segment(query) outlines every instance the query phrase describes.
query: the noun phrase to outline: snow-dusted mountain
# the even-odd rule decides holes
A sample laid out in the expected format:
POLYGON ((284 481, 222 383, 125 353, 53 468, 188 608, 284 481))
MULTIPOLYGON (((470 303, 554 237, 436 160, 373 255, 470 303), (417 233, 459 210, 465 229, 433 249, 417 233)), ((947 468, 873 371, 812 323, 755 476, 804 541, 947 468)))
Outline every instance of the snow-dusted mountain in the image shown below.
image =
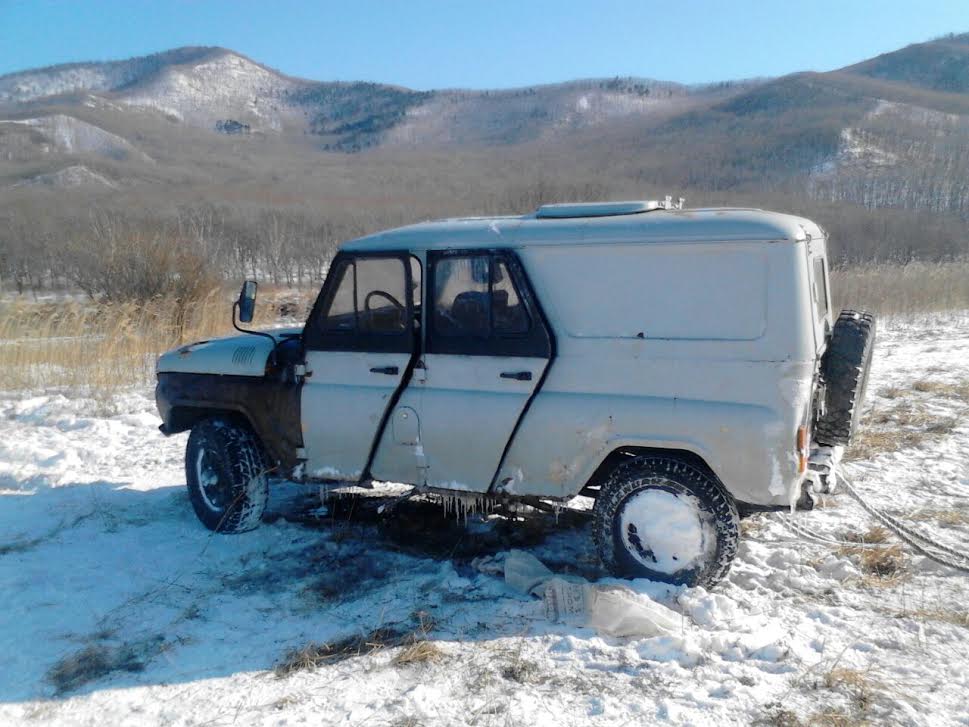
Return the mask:
POLYGON ((557 132, 589 127, 618 118, 646 116, 690 108, 692 98, 722 95, 725 89, 741 90, 744 85, 692 88, 670 83, 638 79, 591 80, 502 91, 444 91, 422 92, 375 83, 316 82, 290 77, 224 48, 184 48, 125 61, 73 64, 21 72, 0 77, 0 107, 15 108, 50 102, 75 103, 93 98, 121 105, 154 109, 173 120, 206 129, 237 132, 306 133, 320 136, 324 147, 351 151, 379 144, 503 144, 555 136, 557 132))
MULTIPOLYGON (((266 169, 289 169, 322 152, 379 149, 415 155, 412 162, 433 176, 443 174, 448 154, 481 151, 516 164, 525 158, 566 160, 577 169, 620 170, 628 179, 653 180, 685 189, 723 190, 794 187, 821 199, 875 206, 915 207, 969 214, 969 33, 917 44, 829 73, 797 73, 782 78, 695 86, 632 78, 595 79, 496 91, 449 90, 421 91, 371 82, 330 82, 293 78, 225 48, 192 47, 122 61, 79 63, 24 71, 0 77, 0 187, 48 174, 80 165, 109 181, 146 179, 183 184, 188 177, 219 183, 259 176, 266 169)), ((367 163, 347 162, 350 175, 367 163)))

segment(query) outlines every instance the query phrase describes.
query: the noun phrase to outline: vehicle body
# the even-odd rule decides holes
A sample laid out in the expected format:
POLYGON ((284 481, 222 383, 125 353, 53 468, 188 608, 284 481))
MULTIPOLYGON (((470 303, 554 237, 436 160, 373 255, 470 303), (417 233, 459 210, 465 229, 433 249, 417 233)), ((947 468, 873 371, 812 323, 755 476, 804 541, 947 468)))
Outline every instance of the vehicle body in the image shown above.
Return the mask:
POLYGON ((581 493, 595 495, 618 467, 632 457, 667 457, 704 472, 735 507, 791 508, 803 495, 813 422, 823 413, 822 359, 833 329, 824 230, 807 219, 752 209, 680 209, 669 202, 548 205, 526 216, 445 220, 414 225, 361 238, 342 245, 304 329, 198 343, 169 352, 159 359, 157 397, 165 434, 184 431, 214 416, 233 417, 254 431, 270 465, 296 480, 366 484, 374 480, 408 483, 431 491, 564 501, 581 493))

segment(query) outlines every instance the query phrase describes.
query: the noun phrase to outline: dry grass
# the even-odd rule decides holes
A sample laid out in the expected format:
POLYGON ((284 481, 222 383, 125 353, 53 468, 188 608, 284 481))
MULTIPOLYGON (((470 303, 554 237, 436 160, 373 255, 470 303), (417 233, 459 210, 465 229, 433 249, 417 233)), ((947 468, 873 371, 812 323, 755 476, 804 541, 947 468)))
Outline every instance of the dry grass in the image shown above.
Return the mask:
POLYGON ((895 584, 907 576, 907 557, 900 544, 881 548, 864 548, 856 546, 843 546, 837 550, 839 555, 856 557, 861 570, 867 577, 864 581, 865 585, 890 586, 895 584))
POLYGON ((870 720, 865 717, 852 715, 843 710, 833 709, 835 710, 826 710, 814 713, 807 721, 806 727, 868 727, 873 724, 870 720))
POLYGON ((445 657, 444 652, 435 644, 427 640, 427 635, 435 626, 426 612, 418 611, 411 616, 418 623, 417 628, 409 632, 390 627, 377 629, 365 635, 348 637, 332 643, 310 643, 301 648, 288 651, 274 669, 276 676, 282 678, 296 672, 310 670, 356 657, 369 655, 386 649, 402 647, 389 663, 395 666, 404 666, 437 661, 445 657))
MULTIPOLYGON (((147 303, 98 304, 75 301, 56 303, 17 302, 0 305, 0 389, 13 390, 63 386, 82 393, 110 392, 124 386, 150 383, 154 377, 155 359, 161 352, 185 343, 233 333, 231 321, 232 292, 219 289, 194 302, 183 306, 165 299, 147 303)), ((278 307, 271 303, 257 306, 257 319, 252 326, 268 326, 278 318, 278 307)))
POLYGON ((281 678, 300 671, 314 670, 319 667, 340 662, 354 657, 368 655, 384 649, 401 645, 405 638, 399 631, 392 629, 377 629, 365 635, 348 637, 332 643, 310 643, 301 648, 288 651, 274 670, 277 677, 281 678))
POLYGON ((951 433, 962 421, 959 415, 941 417, 928 413, 922 404, 928 398, 941 398, 969 403, 969 381, 943 382, 925 379, 914 382, 908 390, 895 386, 879 391, 879 395, 890 400, 892 404, 872 412, 857 433, 847 453, 848 459, 869 459, 881 453, 922 446, 931 440, 951 433))
POLYGON ((963 510, 947 510, 928 509, 924 510, 920 510, 910 515, 910 519, 918 521, 924 521, 933 520, 942 525, 951 527, 955 527, 969 525, 969 511, 963 510))
POLYGON ((831 270, 831 288, 836 298, 837 309, 853 307, 867 309, 882 315, 969 309, 969 260, 942 263, 914 262, 906 264, 877 264, 852 266, 831 270))
POLYGON ((399 666, 433 662, 441 660, 444 656, 444 652, 434 643, 430 641, 418 640, 413 643, 401 649, 392 660, 392 664, 399 666))
POLYGON ((965 402, 969 402, 969 381, 945 382, 941 381, 924 379, 913 383, 912 387, 915 391, 957 400, 965 402))
POLYGON ((73 691, 87 684, 119 672, 139 672, 143 670, 147 662, 168 647, 163 636, 157 636, 139 642, 122 644, 114 647, 99 643, 94 643, 64 657, 53 665, 46 675, 47 680, 55 689, 58 695, 73 691))
POLYGON ((845 534, 843 538, 846 541, 865 544, 877 544, 886 543, 889 538, 889 532, 885 527, 876 525, 872 527, 867 531, 863 533, 850 532, 845 534))
POLYGON ((943 609, 919 609, 912 611, 908 611, 898 614, 899 617, 910 617, 947 623, 967 628, 969 628, 969 610, 943 609))

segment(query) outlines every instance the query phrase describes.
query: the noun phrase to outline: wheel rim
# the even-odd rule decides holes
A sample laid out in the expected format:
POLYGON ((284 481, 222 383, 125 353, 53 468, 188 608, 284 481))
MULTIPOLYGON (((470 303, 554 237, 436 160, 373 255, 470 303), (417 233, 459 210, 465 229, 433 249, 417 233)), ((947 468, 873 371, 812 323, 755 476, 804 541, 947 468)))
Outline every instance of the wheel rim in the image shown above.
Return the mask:
POLYGON ((670 575, 695 569, 710 561, 716 552, 716 531, 713 519, 695 496, 663 487, 649 487, 633 494, 624 502, 618 517, 621 542, 626 551, 638 564, 656 573, 670 575))
POLYGON ((196 475, 200 493, 205 504, 212 510, 219 511, 223 510, 229 501, 227 484, 221 481, 208 450, 200 449, 196 459, 196 475))

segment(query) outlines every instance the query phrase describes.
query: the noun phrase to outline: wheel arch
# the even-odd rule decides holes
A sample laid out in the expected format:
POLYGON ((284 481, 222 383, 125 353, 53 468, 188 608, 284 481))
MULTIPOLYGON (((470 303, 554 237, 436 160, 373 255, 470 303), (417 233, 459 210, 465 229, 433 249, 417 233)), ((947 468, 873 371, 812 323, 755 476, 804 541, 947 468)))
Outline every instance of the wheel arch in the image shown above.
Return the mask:
MULTIPOLYGON (((167 435, 188 431, 201 421, 215 417, 221 417, 246 424, 259 436, 252 419, 244 407, 228 405, 223 403, 176 403, 171 406, 162 431, 167 435)), ((263 437, 259 437, 261 442, 263 437)))
POLYGON ((658 456, 676 458, 703 471, 721 482, 719 477, 700 451, 678 443, 671 446, 661 446, 638 444, 623 444, 615 447, 604 457, 586 481, 578 494, 593 497, 598 497, 599 489, 615 468, 630 458, 645 456, 658 456))

